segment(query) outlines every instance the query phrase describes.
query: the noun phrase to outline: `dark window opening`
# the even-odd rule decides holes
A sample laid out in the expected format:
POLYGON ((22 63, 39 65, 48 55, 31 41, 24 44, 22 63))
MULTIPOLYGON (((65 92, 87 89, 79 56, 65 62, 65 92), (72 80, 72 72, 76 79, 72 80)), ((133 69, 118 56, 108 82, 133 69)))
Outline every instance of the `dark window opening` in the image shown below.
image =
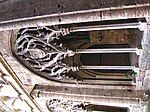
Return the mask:
MULTIPOLYGON (((101 53, 97 54, 96 53, 94 54, 81 54, 81 55, 80 59, 82 64, 84 65, 103 66, 131 66, 130 60, 130 56, 129 53, 105 53, 99 54, 101 53)), ((95 45, 88 48, 89 49, 95 49, 110 48, 126 48, 129 46, 126 44, 112 44, 110 45, 95 45)), ((92 71, 106 73, 108 72, 111 73, 109 72, 114 73, 112 72, 118 73, 122 73, 130 71, 128 70, 94 70, 92 71)))
POLYGON ((106 106, 102 105, 98 105, 88 104, 90 105, 86 105, 84 108, 91 111, 92 112, 126 112, 129 110, 126 108, 120 107, 106 106))

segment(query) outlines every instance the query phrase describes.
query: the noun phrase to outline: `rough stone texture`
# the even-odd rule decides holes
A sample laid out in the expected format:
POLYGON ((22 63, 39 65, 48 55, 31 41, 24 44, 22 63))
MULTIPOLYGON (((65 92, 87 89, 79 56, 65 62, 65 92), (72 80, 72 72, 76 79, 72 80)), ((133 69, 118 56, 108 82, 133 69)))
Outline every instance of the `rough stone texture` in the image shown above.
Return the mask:
MULTIPOLYGON (((143 96, 143 95, 145 91, 128 89, 108 89, 92 88, 87 88, 89 87, 85 88, 72 87, 54 86, 56 87, 52 86, 48 86, 36 85, 34 89, 33 93, 37 91, 41 92, 41 93, 43 92, 50 93, 54 93, 59 94, 59 93, 63 95, 63 94, 65 95, 74 94, 76 96, 81 95, 82 97, 87 96, 103 97, 108 98, 108 97, 111 98, 118 98, 126 100, 127 99, 140 99, 144 101, 145 100, 147 100, 147 98, 143 96)), ((40 93, 38 94, 40 95, 40 93)))
POLYGON ((150 68, 149 70, 150 64, 150 51, 149 53, 150 45, 150 30, 148 29, 143 32, 142 46, 143 52, 142 50, 142 55, 140 55, 139 62, 140 74, 138 79, 141 83, 142 81, 142 87, 143 85, 144 89, 148 89, 146 90, 150 89, 150 82, 149 84, 150 80, 150 68))
POLYGON ((150 3, 150 1, 148 0, 110 0, 83 0, 85 1, 79 0, 41 0, 43 1, 39 0, 4 0, 0 2, 0 21, 4 21, 8 20, 17 19, 36 16, 46 15, 50 14, 54 14, 64 12, 80 11, 92 9, 108 8, 113 7, 119 7, 126 6, 143 4, 150 3))
POLYGON ((147 70, 145 75, 143 85, 144 89, 149 89, 150 91, 150 70, 147 70))
MULTIPOLYGON (((89 22, 99 21, 112 20, 124 19, 131 18, 142 18, 149 17, 150 15, 150 4, 146 4, 142 6, 140 6, 140 5, 124 7, 120 7, 101 9, 96 9, 90 10, 78 11, 63 13, 49 14, 50 15, 33 16, 27 18, 21 19, 21 18, 17 20, 16 19, 9 21, 4 21, 0 22, 0 31, 5 30, 15 29, 19 29, 23 27, 30 27, 45 26, 58 25, 65 24, 89 22)), ((3 17, 7 16, 5 15, 6 16, 1 16, 3 17)))

